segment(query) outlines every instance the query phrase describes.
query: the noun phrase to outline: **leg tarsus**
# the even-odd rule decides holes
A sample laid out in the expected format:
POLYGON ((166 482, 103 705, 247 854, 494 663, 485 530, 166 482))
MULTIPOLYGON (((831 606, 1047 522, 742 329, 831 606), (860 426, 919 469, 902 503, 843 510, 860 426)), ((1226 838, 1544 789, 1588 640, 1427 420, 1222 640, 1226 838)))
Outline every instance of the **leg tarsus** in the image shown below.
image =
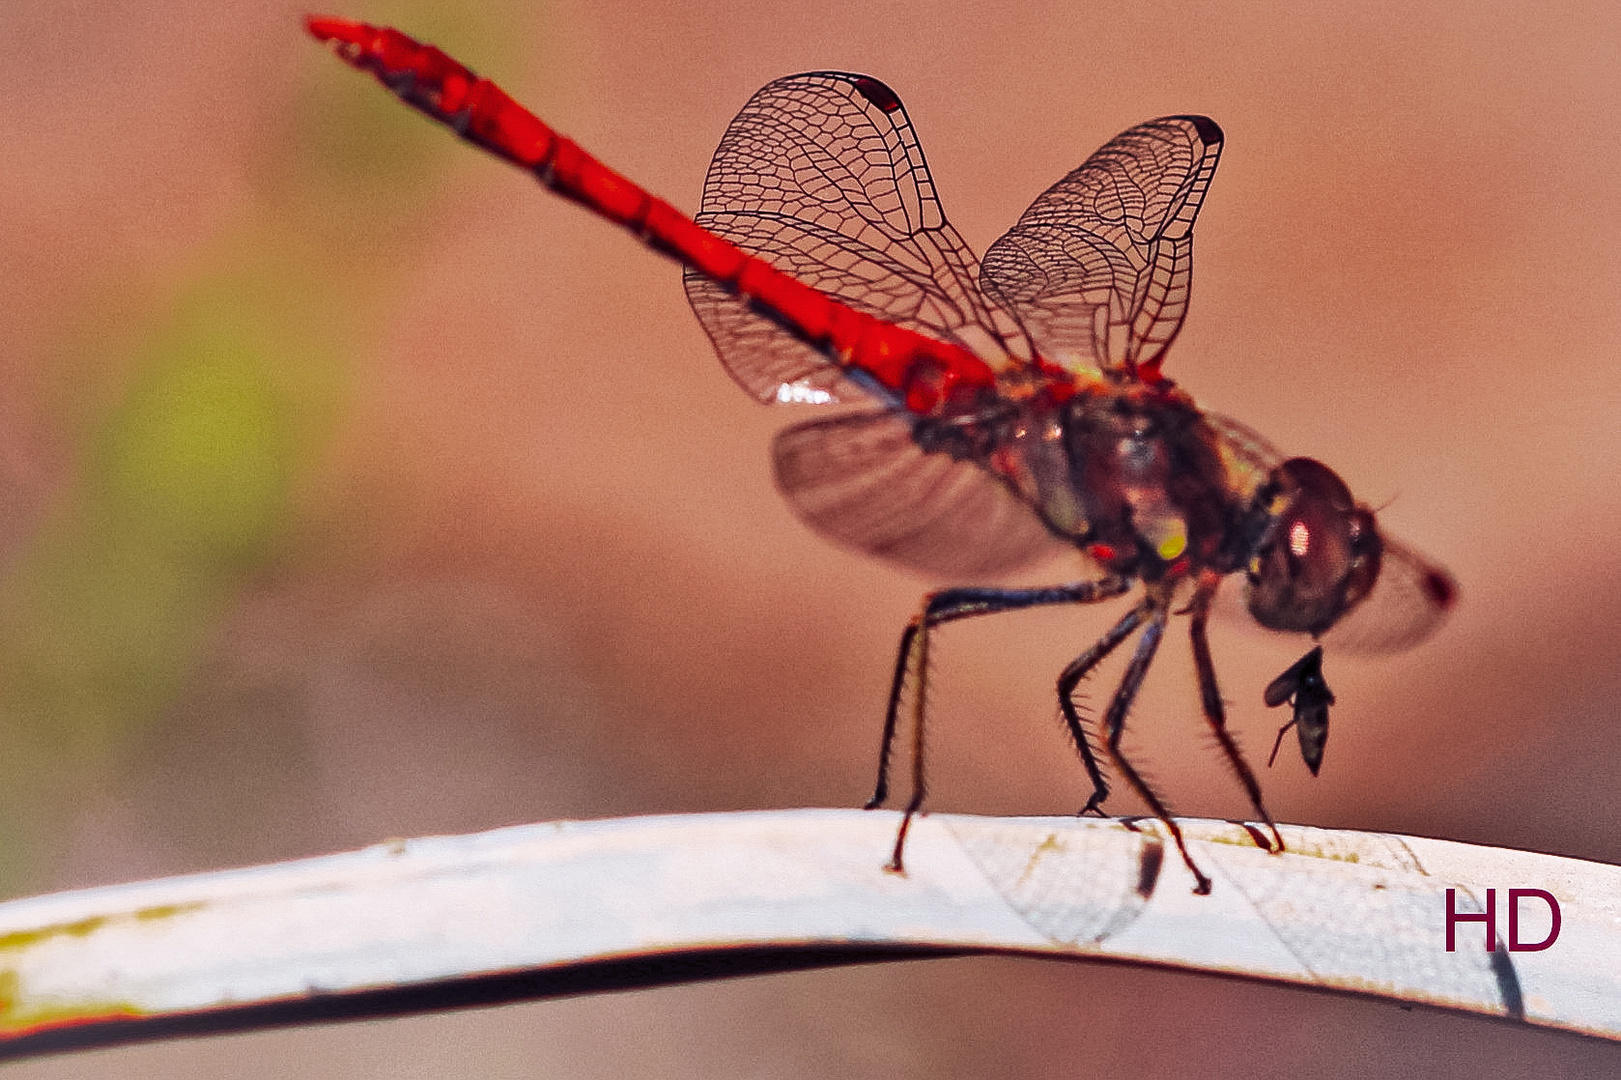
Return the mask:
POLYGON ((911 654, 921 620, 921 616, 911 621, 903 632, 901 639, 887 707, 882 737, 877 776, 873 794, 863 809, 878 809, 887 801, 889 790, 888 776, 898 722, 899 706, 910 664, 911 654))
POLYGON ((906 875, 904 863, 904 848, 913 820, 918 814, 923 801, 921 793, 914 792, 903 814, 902 821, 898 829, 891 858, 884 868, 886 872, 902 876, 906 875))
POLYGON ((1101 808, 1111 789, 1103 774, 1089 741, 1082 718, 1074 700, 1074 691, 1090 671, 1136 630, 1149 607, 1146 600, 1122 617, 1098 642, 1066 667, 1058 679, 1057 690, 1060 707, 1070 734, 1093 786, 1093 792, 1079 814, 1095 814, 1105 816, 1101 808))
POLYGON ((1190 634, 1204 716, 1222 751, 1243 786, 1256 813, 1272 835, 1272 845, 1268 850, 1279 852, 1283 851, 1283 840, 1273 819, 1265 808, 1259 783, 1238 748, 1226 726, 1225 706, 1219 691, 1206 630, 1211 600, 1220 581, 1217 576, 1202 580, 1187 607, 1192 616, 1190 634))
POLYGON ((1168 597, 1152 588, 1141 607, 1148 617, 1134 654, 1104 716, 1105 746, 1116 768, 1148 806, 1156 818, 1165 825, 1186 865, 1196 880, 1195 895, 1207 895, 1211 889, 1211 881, 1198 867, 1188 850, 1180 828, 1173 819, 1168 808, 1121 752, 1120 744, 1124 731, 1125 718, 1154 658, 1169 615, 1168 597))

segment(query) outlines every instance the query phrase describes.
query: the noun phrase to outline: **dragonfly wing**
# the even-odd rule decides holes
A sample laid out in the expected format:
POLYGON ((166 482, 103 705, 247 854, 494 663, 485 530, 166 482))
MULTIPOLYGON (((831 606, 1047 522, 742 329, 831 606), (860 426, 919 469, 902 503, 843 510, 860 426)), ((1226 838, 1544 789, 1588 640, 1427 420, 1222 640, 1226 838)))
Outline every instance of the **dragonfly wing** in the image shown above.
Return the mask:
POLYGON ((1289 457, 1251 427, 1225 415, 1206 410, 1202 414, 1203 419, 1219 435, 1218 448, 1230 483, 1234 492, 1247 502, 1275 468, 1289 457))
POLYGON ((902 412, 887 411, 836 416, 795 425, 778 434, 773 447, 777 485, 803 521, 826 538, 944 581, 981 581, 1057 556, 1085 558, 1075 546, 1049 532, 1035 512, 1001 481, 974 462, 923 450, 913 437, 914 420, 902 412))
POLYGON ((1021 320, 1047 358, 1073 368, 1134 371, 1138 366, 1154 365, 1178 333, 1187 308, 1192 270, 1192 227, 1216 167, 1224 138, 1218 124, 1202 116, 1171 116, 1147 122, 1117 136, 1036 200, 1013 228, 988 250, 980 272, 983 293, 1009 308, 1021 320))
MULTIPOLYGON (((1418 645, 1438 629, 1456 603, 1458 587, 1453 577, 1445 570, 1404 543, 1381 531, 1383 547, 1380 573, 1370 593, 1317 638, 1334 655, 1380 656, 1398 653, 1418 645)), ((1269 637, 1299 638, 1297 634, 1268 630, 1257 625, 1246 608, 1247 589, 1240 574, 1237 581, 1225 582, 1211 609, 1224 624, 1269 637)))
POLYGON ((1401 652, 1416 645, 1435 631, 1456 602, 1458 586, 1449 573, 1410 547, 1382 533, 1383 547, 1380 572, 1371 592, 1320 637, 1327 648, 1363 655, 1380 655, 1401 652))
MULTIPOLYGON (((989 358, 1004 358, 1008 340, 1023 340, 1016 322, 987 303, 975 281, 977 260, 942 212, 917 136, 897 95, 879 80, 847 73, 819 72, 781 78, 756 93, 731 124, 710 164, 697 223, 847 306, 927 335, 965 346, 989 358)), ((689 300, 728 370, 746 390, 762 401, 858 400, 863 396, 826 357, 719 285, 689 270, 685 278, 689 300)))

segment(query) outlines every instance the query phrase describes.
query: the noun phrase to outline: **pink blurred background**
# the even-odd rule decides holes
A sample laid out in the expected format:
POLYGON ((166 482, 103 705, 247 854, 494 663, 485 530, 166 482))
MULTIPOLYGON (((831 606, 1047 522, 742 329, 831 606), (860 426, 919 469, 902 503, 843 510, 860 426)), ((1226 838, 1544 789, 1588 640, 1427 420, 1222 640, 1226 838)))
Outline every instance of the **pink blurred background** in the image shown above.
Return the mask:
MULTIPOLYGON (((304 39, 292 4, 6 0, 0 17, 0 490, 0 708, 0 883, 12 894, 336 851, 384 839, 564 817, 859 803, 867 794, 895 640, 926 584, 817 540, 773 493, 766 447, 788 414, 755 406, 729 382, 686 306, 676 267, 415 118, 304 39)), ((588 3, 362 3, 336 13, 397 24, 488 73, 603 159, 690 211, 720 133, 754 88, 786 72, 833 67, 878 74, 905 98, 952 220, 980 251, 1041 191, 1121 128, 1162 113, 1208 112, 1227 130, 1225 157, 1200 221, 1193 309, 1167 370, 1202 401, 1337 469, 1393 531, 1443 561, 1462 582, 1462 607, 1433 642, 1394 660, 1329 659, 1339 705, 1322 778, 1313 781, 1289 749, 1263 778, 1272 810, 1288 822, 1400 831, 1621 861, 1617 525, 1621 525, 1621 207, 1614 172, 1621 159, 1621 15, 1611 4, 1336 4, 588 3)), ((14 1077, 1060 1076, 1608 1076, 1621 1071, 1621 1051, 1607 1044, 1375 1002, 1124 967, 976 959, 829 971, 412 1019, 129 1048, 9 1067, 14 1077)), ((1080 609, 1011 616, 944 632, 933 695, 934 809, 1059 814, 1079 806, 1084 784, 1051 698, 1055 675, 1112 617, 1080 609)), ((1243 815, 1247 806, 1201 733, 1185 636, 1173 633, 1133 715, 1132 746, 1184 814, 1243 815)), ((1235 725, 1255 757, 1277 726, 1259 691, 1299 650, 1221 627, 1213 647, 1235 725)))

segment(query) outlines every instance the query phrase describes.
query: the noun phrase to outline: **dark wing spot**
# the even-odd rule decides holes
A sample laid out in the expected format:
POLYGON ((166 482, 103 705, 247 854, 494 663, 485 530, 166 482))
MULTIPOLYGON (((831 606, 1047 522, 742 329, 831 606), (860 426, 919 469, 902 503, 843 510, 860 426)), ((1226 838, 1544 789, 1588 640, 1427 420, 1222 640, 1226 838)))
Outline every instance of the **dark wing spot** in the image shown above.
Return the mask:
POLYGON ((866 76, 860 76, 853 80, 854 87, 869 101, 885 113, 891 113, 901 109, 901 101, 894 91, 880 80, 866 76))
POLYGON ((1179 115, 1171 118, 1189 121, 1194 125, 1201 139, 1209 146, 1224 143, 1224 132, 1214 120, 1208 117, 1199 115, 1179 115))
POLYGON ((1424 575, 1422 586, 1429 599, 1441 610, 1448 610, 1455 604, 1457 596, 1457 588, 1455 582, 1446 574, 1432 569, 1424 575))

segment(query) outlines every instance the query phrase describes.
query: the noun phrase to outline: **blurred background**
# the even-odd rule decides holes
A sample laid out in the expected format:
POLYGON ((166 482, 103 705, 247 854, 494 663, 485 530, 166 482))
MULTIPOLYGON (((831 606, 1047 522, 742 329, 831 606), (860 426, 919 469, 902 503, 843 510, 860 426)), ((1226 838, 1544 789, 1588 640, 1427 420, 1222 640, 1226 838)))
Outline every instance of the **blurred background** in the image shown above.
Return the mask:
MULTIPOLYGON (((868 794, 895 640, 927 584, 818 540, 774 494, 766 448, 792 414, 753 405, 722 371, 684 300, 677 267, 419 119, 301 35, 302 4, 5 0, 0 11, 0 617, 0 889, 8 895, 324 853, 386 839, 555 818, 858 803, 868 794)), ((1621 622, 1614 538, 1621 523, 1621 198, 1621 11, 1601 3, 864 3, 355 2, 338 13, 398 25, 487 73, 606 161, 690 211, 724 126, 756 87, 791 71, 836 67, 880 75, 906 100, 952 220, 981 251, 1043 190, 1119 130, 1162 113, 1208 112, 1227 130, 1226 155, 1200 221, 1193 309, 1167 370, 1203 402, 1334 466, 1392 530, 1451 568, 1463 603, 1435 640, 1391 660, 1328 659, 1339 706, 1321 779, 1287 749, 1262 781, 1282 821, 1423 834, 1621 861, 1621 622)), ((7 1067, 14 1078, 715 1076, 1606 1076, 1621 1070, 1621 1047, 1368 1001, 1124 967, 976 958, 818 972, 419 1018, 120 1049, 7 1067)), ((933 702, 933 808, 984 813, 1066 813, 1086 791, 1051 695, 1055 674, 1113 620, 1113 609, 1039 612, 954 626, 941 635, 933 702)), ((1172 633, 1135 711, 1130 745, 1182 813, 1237 817, 1248 808, 1201 729, 1185 635, 1172 633)), ((1257 759, 1280 722, 1259 693, 1300 649, 1221 626, 1213 647, 1236 730, 1257 759)))

